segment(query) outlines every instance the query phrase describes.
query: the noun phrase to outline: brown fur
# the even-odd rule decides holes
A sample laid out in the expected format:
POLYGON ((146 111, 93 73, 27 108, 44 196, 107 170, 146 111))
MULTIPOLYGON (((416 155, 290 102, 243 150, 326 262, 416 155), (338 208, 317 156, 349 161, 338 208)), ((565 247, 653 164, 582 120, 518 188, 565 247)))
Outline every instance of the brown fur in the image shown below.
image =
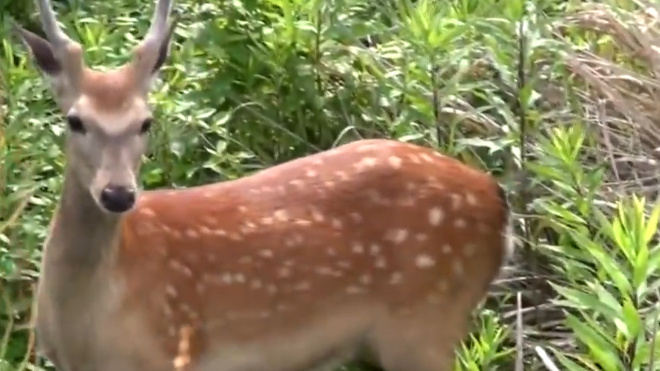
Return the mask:
MULTIPOLYGON (((497 184, 487 176, 429 150, 395 141, 361 141, 287 163, 239 180, 176 191, 162 190, 143 193, 136 208, 124 217, 114 219, 93 209, 94 201, 88 200, 86 210, 70 211, 86 215, 73 229, 67 243, 55 227, 46 256, 45 284, 61 287, 47 290, 61 297, 76 297, 71 312, 76 319, 82 316, 73 308, 103 308, 88 321, 87 333, 73 333, 74 327, 60 326, 51 340, 55 347, 84 339, 78 350, 61 350, 62 358, 79 361, 96 353, 95 365, 117 357, 127 370, 163 370, 177 355, 180 329, 189 325, 193 330, 190 343, 191 370, 300 370, 319 364, 335 365, 356 356, 363 348, 375 352, 387 370, 449 370, 454 347, 465 333, 468 316, 502 266, 505 253, 508 211, 499 196, 497 184), (436 228, 429 224, 429 210, 435 206, 444 210, 443 220, 436 228), (95 275, 99 280, 82 277, 61 282, 61 272, 70 270, 95 275), (417 267, 415 258, 423 254, 435 259, 435 265, 427 269, 417 267), (395 242, 389 232, 407 230, 405 241, 395 242), (55 266, 50 259, 59 254, 70 255, 55 266), (372 165, 358 166, 364 157, 376 160, 372 165), (389 162, 392 157, 404 160, 396 169, 389 162), (361 286, 365 292, 347 292, 350 286, 361 286), (401 273, 401 282, 392 284, 393 274, 401 273), (363 244, 363 252, 354 251, 356 243, 363 244), (460 218, 466 224, 454 225, 460 218)), ((42 300, 44 312, 63 305, 52 297, 42 300)), ((70 216, 61 208, 57 217, 63 225, 70 216)), ((78 201, 85 199, 84 192, 75 196, 78 201)), ((54 323, 68 323, 61 316, 54 323)))
POLYGON ((136 84, 137 79, 132 65, 127 65, 121 68, 105 72, 96 71, 88 68, 85 70, 81 88, 82 94, 88 97, 92 103, 92 110, 107 113, 125 111, 130 105, 133 97, 142 95, 136 84))

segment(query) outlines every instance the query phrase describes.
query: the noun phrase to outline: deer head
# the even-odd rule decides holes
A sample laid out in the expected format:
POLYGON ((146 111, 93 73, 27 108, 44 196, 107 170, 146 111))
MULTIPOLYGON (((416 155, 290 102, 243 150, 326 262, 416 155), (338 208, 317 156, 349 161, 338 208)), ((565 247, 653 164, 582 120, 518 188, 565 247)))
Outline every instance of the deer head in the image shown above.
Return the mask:
POLYGON ((176 22, 168 22, 171 9, 171 0, 158 0, 150 28, 145 38, 134 50, 132 60, 120 67, 106 72, 95 70, 84 65, 82 46, 73 40, 59 27, 50 0, 36 0, 37 5, 45 35, 45 39, 17 25, 15 29, 30 51, 36 64, 49 80, 58 105, 66 117, 68 129, 66 143, 67 175, 90 193, 91 197, 102 210, 109 213, 122 213, 130 210, 135 203, 138 190, 137 179, 142 156, 147 148, 147 134, 152 124, 152 115, 147 99, 151 84, 168 55, 171 36, 176 22))

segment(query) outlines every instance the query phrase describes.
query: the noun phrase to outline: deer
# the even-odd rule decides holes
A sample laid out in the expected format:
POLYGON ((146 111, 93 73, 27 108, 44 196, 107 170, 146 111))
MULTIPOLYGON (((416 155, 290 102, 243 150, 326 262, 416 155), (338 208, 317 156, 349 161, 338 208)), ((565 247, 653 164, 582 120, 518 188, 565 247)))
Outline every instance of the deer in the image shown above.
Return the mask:
POLYGON ((82 46, 64 33, 49 0, 35 0, 45 38, 14 24, 14 29, 50 86, 65 123, 63 186, 49 226, 35 296, 34 328, 38 352, 62 371, 154 371, 177 370, 206 371, 280 371, 327 370, 353 360, 366 360, 388 371, 449 371, 455 360, 455 349, 469 331, 471 316, 506 263, 513 249, 511 212, 504 189, 492 175, 425 146, 389 139, 360 139, 262 169, 240 178, 184 188, 141 190, 139 176, 151 129, 156 126, 148 99, 158 73, 168 57, 175 23, 171 18, 172 0, 157 0, 148 33, 134 48, 132 58, 120 67, 103 71, 85 66, 82 46))

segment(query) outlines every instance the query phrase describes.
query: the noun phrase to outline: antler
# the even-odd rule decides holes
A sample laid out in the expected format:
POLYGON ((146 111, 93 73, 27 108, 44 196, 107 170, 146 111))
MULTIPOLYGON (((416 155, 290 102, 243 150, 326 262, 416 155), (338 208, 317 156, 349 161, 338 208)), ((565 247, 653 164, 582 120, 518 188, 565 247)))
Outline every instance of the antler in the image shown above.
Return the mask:
POLYGON ((43 71, 52 76, 58 75, 61 78, 68 80, 68 85, 75 89, 84 67, 81 46, 66 35, 66 34, 59 26, 54 12, 50 0, 35 0, 46 37, 46 40, 14 23, 13 28, 17 31, 28 46, 33 54, 38 65, 43 71))
POLYGON ((56 52, 60 50, 65 50, 69 44, 77 44, 70 38, 66 34, 59 26, 51 4, 49 0, 36 0, 42 25, 48 41, 49 41, 54 48, 56 52))
POLYGON ((137 66, 141 75, 151 79, 152 73, 159 69, 168 53, 169 41, 176 22, 172 22, 168 27, 168 20, 171 12, 172 4, 172 0, 158 0, 154 12, 149 30, 141 43, 136 47, 135 52, 134 64, 137 66))
POLYGON ((149 48, 160 47, 160 43, 166 38, 169 33, 169 30, 167 26, 167 22, 171 11, 171 0, 158 0, 152 19, 150 28, 141 45, 144 48, 149 48))

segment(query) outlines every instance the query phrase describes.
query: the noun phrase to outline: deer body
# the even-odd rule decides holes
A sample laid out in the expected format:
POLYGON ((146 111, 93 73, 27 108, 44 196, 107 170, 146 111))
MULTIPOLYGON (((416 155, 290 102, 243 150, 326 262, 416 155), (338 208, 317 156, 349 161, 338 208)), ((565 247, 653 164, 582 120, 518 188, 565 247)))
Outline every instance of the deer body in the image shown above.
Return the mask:
POLYGON ((396 350, 404 346, 406 331, 411 331, 411 346, 431 346, 449 364, 454 346, 464 334, 462 325, 449 334, 447 330, 467 322, 469 314, 501 267, 506 250, 507 207, 496 183, 486 176, 427 149, 393 141, 365 140, 286 163, 239 180, 175 191, 167 190, 144 192, 133 210, 119 217, 99 211, 85 189, 70 192, 77 202, 67 202, 68 187, 76 187, 67 182, 46 250, 42 286, 39 297, 39 333, 44 333, 44 348, 55 350, 52 357, 71 370, 116 369, 112 362, 136 359, 126 370, 166 370, 177 354, 182 329, 190 328, 190 351, 200 370, 303 370, 320 362, 342 362, 355 356, 363 348, 396 350), (82 367, 81 359, 98 368, 82 367), (415 333, 436 328, 436 334, 415 333))
POLYGON ((58 27, 49 0, 36 0, 48 40, 16 26, 39 66, 55 87, 57 101, 67 119, 66 166, 63 191, 46 243, 37 297, 36 329, 39 348, 61 371, 262 371, 328 370, 348 360, 367 356, 388 371, 447 371, 452 367, 454 348, 467 332, 468 318, 503 265, 511 245, 509 210, 503 191, 492 177, 424 147, 387 140, 361 140, 270 168, 241 179, 180 190, 138 191, 137 177, 152 121, 147 99, 149 83, 165 59, 173 26, 166 25, 171 5, 169 0, 158 0, 152 26, 131 63, 112 71, 100 73, 83 66, 80 47, 58 27))

